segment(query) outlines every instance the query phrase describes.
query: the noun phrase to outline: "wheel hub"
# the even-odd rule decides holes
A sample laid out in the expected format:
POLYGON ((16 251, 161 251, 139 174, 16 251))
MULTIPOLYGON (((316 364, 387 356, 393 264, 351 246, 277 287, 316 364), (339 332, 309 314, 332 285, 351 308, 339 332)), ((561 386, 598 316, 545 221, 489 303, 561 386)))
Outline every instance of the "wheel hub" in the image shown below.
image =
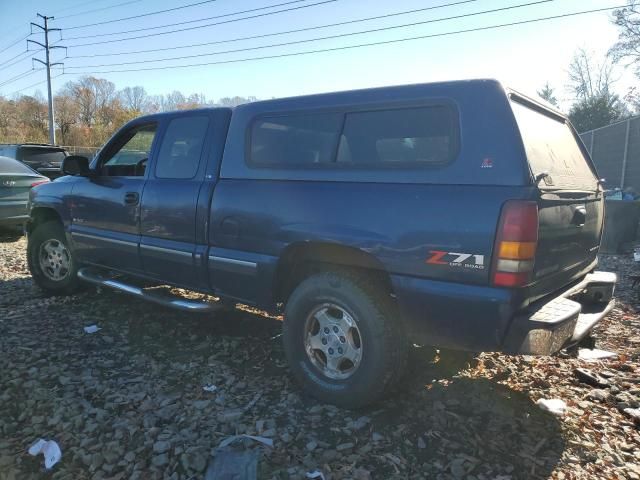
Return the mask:
POLYGON ((39 250, 39 262, 42 273, 49 279, 55 281, 60 281, 65 279, 70 273, 70 268, 71 256, 65 245, 57 239, 49 239, 42 243, 39 250))
POLYGON ((354 318, 343 308, 333 304, 325 304, 314 310, 307 319, 305 331, 305 348, 310 361, 326 376, 331 379, 344 379, 350 377, 359 366, 362 356, 362 348, 360 332, 354 318))

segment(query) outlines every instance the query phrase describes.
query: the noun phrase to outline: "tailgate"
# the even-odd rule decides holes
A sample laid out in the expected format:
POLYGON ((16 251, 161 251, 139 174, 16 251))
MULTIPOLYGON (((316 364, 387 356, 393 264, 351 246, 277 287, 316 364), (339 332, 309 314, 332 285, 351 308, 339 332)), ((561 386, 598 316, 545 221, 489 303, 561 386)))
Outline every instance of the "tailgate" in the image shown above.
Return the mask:
POLYGON ((562 287, 583 275, 596 262, 603 225, 604 211, 604 196, 600 188, 595 171, 586 151, 572 128, 564 118, 513 96, 512 106, 522 138, 529 166, 538 188, 539 234, 531 293, 531 297, 539 297, 562 287))

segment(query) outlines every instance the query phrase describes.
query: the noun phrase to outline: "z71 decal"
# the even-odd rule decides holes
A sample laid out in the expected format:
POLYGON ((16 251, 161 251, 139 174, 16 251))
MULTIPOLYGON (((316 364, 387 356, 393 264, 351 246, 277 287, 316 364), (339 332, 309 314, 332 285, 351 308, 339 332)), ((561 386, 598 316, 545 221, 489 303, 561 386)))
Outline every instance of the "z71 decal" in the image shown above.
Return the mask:
POLYGON ((461 268, 484 269, 484 255, 480 255, 464 253, 440 251, 435 250, 428 252, 432 255, 426 260, 426 264, 444 265, 461 268))

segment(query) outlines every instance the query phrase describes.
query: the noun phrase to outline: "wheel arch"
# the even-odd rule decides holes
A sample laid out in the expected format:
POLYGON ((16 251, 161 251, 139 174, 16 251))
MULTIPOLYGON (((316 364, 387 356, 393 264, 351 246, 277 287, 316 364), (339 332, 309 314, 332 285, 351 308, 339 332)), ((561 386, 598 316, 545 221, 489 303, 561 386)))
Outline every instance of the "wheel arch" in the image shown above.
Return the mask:
POLYGON ((343 268, 362 271, 375 275, 388 292, 392 294, 393 290, 390 277, 385 267, 380 260, 370 253, 355 247, 335 243, 314 241, 312 242, 298 242, 287 247, 281 254, 276 268, 274 282, 274 299, 276 303, 285 303, 295 287, 306 278, 312 274, 334 268, 343 268))
POLYGON ((65 226, 64 225, 61 215, 57 211, 57 210, 51 207, 38 206, 33 208, 32 208, 29 219, 26 226, 27 232, 30 234, 37 225, 49 221, 55 221, 59 222, 61 226, 65 226))

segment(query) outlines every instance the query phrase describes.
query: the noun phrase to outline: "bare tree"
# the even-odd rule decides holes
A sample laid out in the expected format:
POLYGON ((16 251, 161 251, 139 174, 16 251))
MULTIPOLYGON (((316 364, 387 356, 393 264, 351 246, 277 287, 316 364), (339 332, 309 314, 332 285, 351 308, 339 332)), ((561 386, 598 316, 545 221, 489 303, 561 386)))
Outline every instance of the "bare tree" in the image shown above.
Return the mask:
POLYGON ((80 123, 89 128, 94 122, 97 109, 95 94, 88 76, 76 81, 70 81, 66 83, 62 90, 62 94, 74 99, 78 109, 80 123))
POLYGON ((32 141, 45 141, 48 131, 48 116, 47 107, 41 94, 33 96, 22 96, 16 103, 16 110, 18 122, 23 126, 21 134, 26 139, 34 139, 32 141))
POLYGON ((146 110, 149 99, 145 89, 141 86, 136 86, 132 87, 127 87, 120 91, 120 99, 123 106, 125 108, 132 111, 143 112, 146 110))
MULTIPOLYGON (((256 97, 226 97, 216 103, 208 101, 205 95, 201 93, 186 95, 177 90, 164 95, 148 95, 143 86, 126 87, 118 91, 114 83, 104 79, 91 76, 85 76, 66 83, 57 93, 54 99, 56 111, 56 127, 60 133, 61 142, 70 145, 99 146, 120 127, 128 121, 143 113, 153 113, 163 111, 197 108, 212 105, 234 106, 256 100, 256 97)), ((11 100, 0 96, 0 141, 47 141, 47 105, 41 94, 30 96, 16 94, 11 100)))
MULTIPOLYGON (((625 59, 631 64, 635 64, 637 67, 640 60, 640 3, 636 0, 629 0, 628 6, 614 11, 613 14, 613 23, 619 27, 619 35, 618 40, 611 49, 610 51, 616 61, 625 59)), ((636 70, 636 74, 640 74, 640 70, 636 70)))
POLYGON ((242 104, 247 103, 253 102, 257 100, 257 98, 253 96, 245 97, 236 96, 234 97, 223 97, 217 102, 222 106, 234 107, 242 104))
POLYGON ((108 125, 112 122, 120 105, 116 90, 115 84, 105 79, 98 79, 92 78, 95 90, 97 108, 97 112, 101 124, 108 125))
POLYGON ((191 94, 187 99, 187 104, 190 105, 190 108, 199 108, 204 107, 208 105, 205 94, 199 93, 201 94, 191 94))
POLYGON ((594 60, 592 54, 581 47, 575 54, 569 66, 569 88, 576 98, 583 100, 596 97, 613 95, 612 91, 612 87, 615 81, 612 74, 614 66, 612 61, 607 57, 600 63, 594 60))
POLYGON ((64 94, 54 97, 55 120, 60 133, 60 140, 62 144, 68 144, 72 127, 78 123, 79 113, 78 105, 73 98, 64 94))
POLYGON ((15 122, 15 102, 12 101, 0 96, 0 137, 7 139, 10 135, 10 130, 11 124, 15 122))
POLYGON ((113 116, 113 103, 117 100, 115 84, 105 79, 101 79, 90 76, 85 76, 74 82, 68 82, 63 88, 63 93, 75 99, 78 106, 81 123, 88 128, 97 123, 109 124, 113 116))
POLYGON ((178 110, 186 101, 185 96, 179 91, 175 90, 163 97, 163 101, 161 110, 164 111, 178 110))

